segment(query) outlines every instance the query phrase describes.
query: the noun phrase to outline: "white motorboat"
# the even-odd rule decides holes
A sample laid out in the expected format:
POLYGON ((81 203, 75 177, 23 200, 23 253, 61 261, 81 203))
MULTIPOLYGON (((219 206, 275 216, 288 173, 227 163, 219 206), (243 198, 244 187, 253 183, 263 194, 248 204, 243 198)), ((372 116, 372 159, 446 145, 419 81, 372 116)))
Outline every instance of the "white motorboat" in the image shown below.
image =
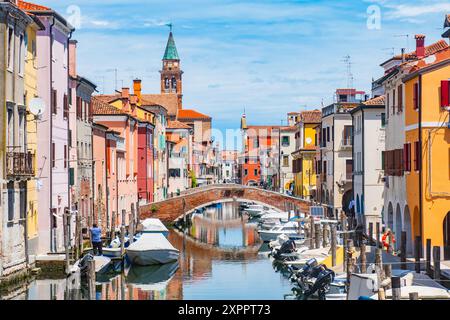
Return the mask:
POLYGON ((111 258, 120 258, 121 256, 121 248, 119 247, 107 247, 109 248, 103 247, 102 249, 103 253, 103 257, 104 256, 111 258))
POLYGON ((130 245, 126 250, 127 256, 131 264, 146 266, 148 265, 163 264, 177 261, 179 257, 179 251, 160 233, 144 233, 139 239, 139 240, 130 245))
POLYGON ((248 208, 245 209, 245 212, 251 217, 260 217, 262 213, 264 210, 264 206, 262 205, 249 205, 248 208))
POLYGON ((158 219, 154 218, 148 218, 150 219, 146 219, 141 222, 142 226, 142 228, 141 232, 144 233, 160 233, 167 237, 169 233, 169 231, 165 225, 158 219))
POLYGON ((294 222, 289 222, 278 226, 276 226, 269 230, 259 230, 258 232, 261 239, 265 242, 269 242, 275 240, 279 236, 283 234, 286 234, 290 239, 295 240, 303 240, 304 238, 303 232, 299 233, 298 228, 298 224, 294 222))

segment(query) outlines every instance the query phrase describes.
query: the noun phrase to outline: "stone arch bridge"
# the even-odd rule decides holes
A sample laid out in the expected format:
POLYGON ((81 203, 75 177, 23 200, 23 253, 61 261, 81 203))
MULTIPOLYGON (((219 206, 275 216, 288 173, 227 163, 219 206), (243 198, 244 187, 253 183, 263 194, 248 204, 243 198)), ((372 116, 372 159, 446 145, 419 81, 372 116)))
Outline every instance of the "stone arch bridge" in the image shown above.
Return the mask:
POLYGON ((236 199, 239 202, 253 202, 277 209, 282 210, 289 208, 295 208, 303 212, 309 212, 310 202, 279 193, 258 188, 240 185, 222 184, 217 185, 212 185, 191 189, 183 193, 179 196, 140 207, 140 219, 153 218, 159 218, 161 221, 170 223, 198 208, 220 202, 232 201, 236 199))

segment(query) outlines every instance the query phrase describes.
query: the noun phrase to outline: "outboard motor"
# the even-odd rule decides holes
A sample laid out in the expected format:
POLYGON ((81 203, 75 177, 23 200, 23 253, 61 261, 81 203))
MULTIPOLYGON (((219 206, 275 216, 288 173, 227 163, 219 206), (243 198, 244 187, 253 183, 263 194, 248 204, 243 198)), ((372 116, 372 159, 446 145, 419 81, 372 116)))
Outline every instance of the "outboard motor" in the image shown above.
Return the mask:
POLYGON ((80 269, 80 273, 81 277, 85 277, 87 276, 88 268, 88 262, 94 260, 94 256, 91 254, 86 254, 80 261, 78 264, 78 266, 80 269))
POLYGON ((282 254, 290 254, 295 252, 296 250, 296 245, 294 240, 289 240, 285 242, 284 242, 280 248, 273 253, 273 257, 276 259, 281 260, 283 260, 282 254))
POLYGON ((316 279, 313 285, 303 292, 304 299, 308 299, 311 296, 317 292, 320 301, 326 299, 325 295, 330 289, 330 284, 334 281, 335 275, 334 271, 329 269, 324 265, 320 265, 322 266, 315 267, 312 273, 312 277, 316 279))

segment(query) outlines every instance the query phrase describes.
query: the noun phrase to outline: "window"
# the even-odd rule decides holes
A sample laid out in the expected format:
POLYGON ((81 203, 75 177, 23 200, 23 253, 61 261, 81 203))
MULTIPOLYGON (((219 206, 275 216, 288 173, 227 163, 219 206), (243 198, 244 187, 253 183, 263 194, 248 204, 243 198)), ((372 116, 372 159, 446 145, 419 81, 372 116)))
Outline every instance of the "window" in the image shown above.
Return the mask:
POLYGON ((51 156, 52 169, 53 168, 57 167, 56 166, 55 153, 56 152, 55 147, 55 143, 52 143, 51 156))
POLYGON ((397 105, 398 111, 399 113, 403 111, 403 87, 404 86, 400 85, 398 87, 398 107, 397 105))
POLYGON ((392 96, 392 114, 395 114, 395 101, 396 95, 396 91, 394 88, 392 96))
POLYGON ((67 168, 67 161, 68 163, 67 154, 67 145, 64 145, 64 168, 67 168))
POLYGON ((353 143, 353 127, 351 126, 344 126, 343 138, 344 140, 344 145, 349 146, 351 146, 353 143))
POLYGON ((13 27, 9 26, 8 27, 8 70, 12 71, 14 68, 14 31, 13 27))
POLYGON ((387 93, 386 98, 386 105, 387 117, 389 117, 390 111, 390 95, 391 94, 387 93))
POLYGON ((285 147, 289 147, 290 143, 290 137, 288 136, 283 136, 282 139, 282 146, 285 147))
POLYGON ((409 143, 404 145, 403 154, 403 167, 404 171, 409 172, 411 172, 411 144, 409 143))
POLYGON ((348 180, 352 180, 353 172, 353 160, 346 160, 346 179, 348 180))
POLYGON ((7 112, 8 129, 7 146, 11 148, 12 147, 14 146, 14 130, 15 126, 14 115, 14 111, 12 108, 8 107, 7 112))
POLYGON ((248 174, 248 169, 244 169, 244 175, 247 176, 248 174))
POLYGON ((64 94, 63 107, 63 117, 67 119, 69 117, 69 113, 68 98, 67 94, 64 94))
POLYGON ((413 101, 413 106, 415 110, 418 110, 420 105, 419 99, 420 101, 419 92, 419 84, 417 83, 414 84, 413 101))
POLYGON ((57 90, 53 89, 52 90, 52 110, 53 114, 57 115, 57 90))
POLYGON ((26 132, 25 127, 26 123, 25 118, 25 112, 24 110, 20 110, 18 116, 19 114, 19 141, 18 145, 20 148, 20 152, 25 153, 26 151, 26 132))
POLYGON ((450 80, 445 80, 441 81, 441 107, 444 108, 450 106, 450 80))
POLYGON ((254 176, 258 176, 258 169, 254 169, 254 176))
POLYGON ((18 54, 19 60, 19 75, 23 75, 25 59, 25 55, 24 40, 24 35, 20 35, 19 39, 19 56, 18 54))
POLYGON ((327 161, 323 161, 323 170, 322 170, 324 175, 326 176, 327 174, 327 161))
POLYGON ((19 207, 20 219, 24 219, 26 218, 26 214, 27 206, 26 208, 27 198, 27 191, 26 186, 27 188, 27 183, 25 182, 20 182, 19 187, 20 187, 19 196, 20 201, 19 203, 20 209, 19 207))
POLYGON ((327 142, 330 142, 330 127, 327 127, 326 130, 327 138, 327 142))
POLYGON ((289 157, 288 155, 284 155, 283 158, 283 167, 289 167, 289 157))
POLYGON ((8 221, 14 221, 14 217, 15 209, 14 211, 15 203, 15 197, 14 186, 14 182, 9 182, 7 185, 8 205, 8 221))
POLYGON ((385 113, 381 113, 381 128, 385 128, 386 126, 386 115, 385 113))
POLYGON ((420 169, 420 146, 419 141, 416 141, 414 144, 414 148, 415 150, 414 154, 415 156, 414 161, 414 165, 415 171, 419 171, 420 169))
POLYGON ((181 176, 181 169, 169 169, 169 177, 176 178, 181 176))

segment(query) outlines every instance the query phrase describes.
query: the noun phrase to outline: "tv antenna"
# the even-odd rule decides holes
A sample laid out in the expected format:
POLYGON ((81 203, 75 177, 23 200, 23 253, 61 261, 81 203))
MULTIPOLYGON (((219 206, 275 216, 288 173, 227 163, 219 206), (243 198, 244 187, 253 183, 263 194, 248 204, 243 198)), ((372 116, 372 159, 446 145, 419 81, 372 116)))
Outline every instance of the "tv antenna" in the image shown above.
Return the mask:
POLYGON ((353 82, 354 78, 352 72, 352 66, 351 57, 352 56, 348 55, 344 57, 344 60, 341 60, 346 64, 347 72, 347 88, 353 88, 353 82))
POLYGON ((400 35, 394 35, 394 37, 398 37, 396 38, 401 37, 406 38, 406 50, 409 50, 409 39, 410 35, 408 34, 404 34, 400 35))

